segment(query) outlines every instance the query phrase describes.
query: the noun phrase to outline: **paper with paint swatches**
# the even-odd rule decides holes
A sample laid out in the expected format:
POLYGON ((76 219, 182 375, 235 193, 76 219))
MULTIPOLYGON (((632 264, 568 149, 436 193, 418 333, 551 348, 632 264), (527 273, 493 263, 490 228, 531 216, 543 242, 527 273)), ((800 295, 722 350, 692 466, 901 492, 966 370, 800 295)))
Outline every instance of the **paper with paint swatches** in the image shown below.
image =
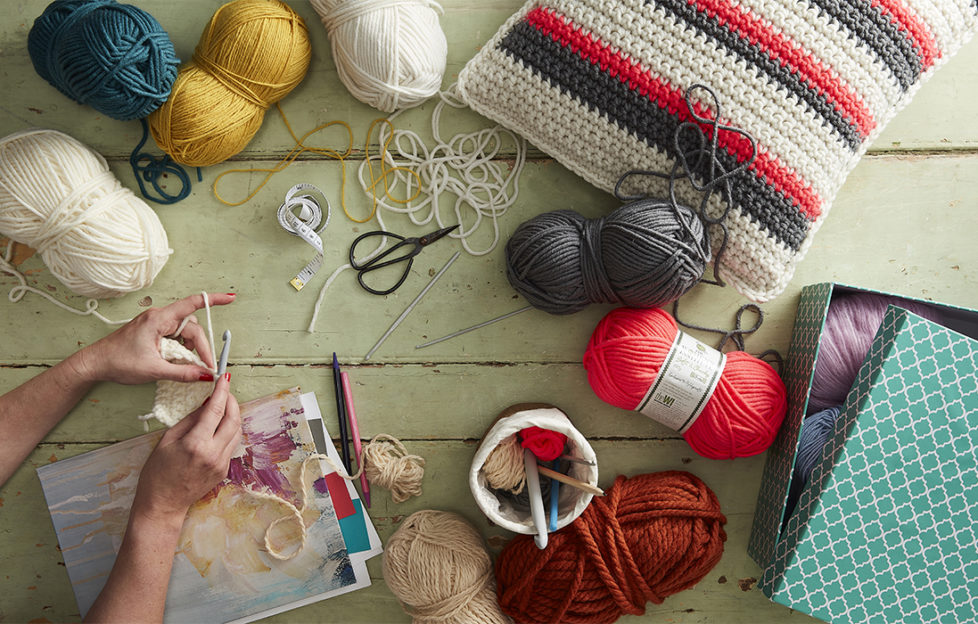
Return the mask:
MULTIPOLYGON (((318 407, 312 395, 300 397, 297 388, 242 404, 243 440, 231 461, 228 478, 189 510, 175 557, 168 593, 164 622, 249 622, 371 585, 365 560, 381 552, 380 539, 351 489, 329 485, 339 478, 325 462, 318 463, 328 476, 305 480, 312 481, 306 513, 307 547, 294 558, 283 562, 268 557, 262 544, 265 528, 283 514, 283 505, 254 498, 245 489, 262 489, 298 505, 299 469, 305 457, 317 452, 305 410, 318 415, 318 407)), ((141 468, 162 434, 161 430, 37 469, 81 614, 85 615, 104 585, 120 547, 141 468)), ((273 535, 287 552, 290 541, 299 535, 273 535)))

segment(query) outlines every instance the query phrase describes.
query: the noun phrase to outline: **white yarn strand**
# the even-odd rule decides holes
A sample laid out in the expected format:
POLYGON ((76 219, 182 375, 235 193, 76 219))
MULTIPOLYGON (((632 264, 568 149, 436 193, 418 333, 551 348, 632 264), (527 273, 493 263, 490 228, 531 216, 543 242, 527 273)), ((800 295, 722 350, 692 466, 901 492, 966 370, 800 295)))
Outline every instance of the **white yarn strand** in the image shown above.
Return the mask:
MULTIPOLYGON (((519 193, 519 180, 525 165, 527 149, 525 139, 500 126, 453 136, 446 143, 440 131, 441 116, 446 106, 457 109, 468 108, 457 96, 456 85, 442 93, 432 113, 431 123, 434 146, 429 149, 420 135, 410 130, 394 130, 391 142, 396 152, 384 151, 380 156, 391 168, 398 167, 403 169, 387 171, 390 192, 403 183, 406 196, 413 196, 417 179, 421 179, 423 199, 402 205, 389 201, 381 194, 375 198, 379 207, 395 213, 406 214, 414 225, 423 226, 435 222, 442 228, 458 223, 460 228, 448 236, 459 239, 464 250, 472 256, 491 254, 500 241, 498 221, 517 200, 519 193), (484 219, 492 223, 492 241, 483 249, 476 249, 467 241, 483 224, 484 219), (453 210, 455 222, 446 224, 440 209, 440 198, 443 193, 455 195, 453 210), (504 148, 507 136, 515 154, 510 168, 505 161, 494 160, 504 148), (468 210, 476 216, 466 228, 463 216, 468 210)), ((353 267, 345 263, 333 271, 320 290, 307 331, 313 334, 327 289, 342 272, 353 267)), ((375 182, 368 180, 370 161, 365 159, 358 168, 358 180, 365 193, 373 197, 375 182)), ((386 238, 361 261, 367 261, 386 248, 386 238)), ((387 141, 386 126, 381 126, 379 142, 382 147, 387 141)), ((383 210, 377 210, 378 228, 384 231, 383 210)), ((399 112, 387 117, 393 121, 399 112)))
POLYGON ((80 316, 93 316, 105 323, 111 325, 121 325, 127 323, 132 319, 117 320, 111 320, 97 311, 99 301, 90 298, 85 301, 85 310, 79 310, 57 300, 45 292, 27 285, 26 278, 12 263, 12 252, 14 241, 9 239, 4 256, 0 260, 0 270, 16 278, 20 283, 9 290, 8 299, 13 303, 18 303, 29 292, 39 295, 61 309, 80 316))
MULTIPOLYGON (((441 228, 458 223, 462 227, 449 236, 461 239, 462 246, 469 255, 480 256, 493 252, 499 240, 498 221, 515 202, 519 194, 519 179, 525 165, 526 143, 523 138, 500 126, 452 136, 448 141, 443 140, 440 128, 441 116, 446 106, 458 109, 468 108, 457 96, 456 85, 441 94, 432 114, 431 126, 434 145, 429 149, 420 135, 412 130, 394 129, 391 142, 396 154, 386 150, 381 156, 392 168, 402 168, 389 172, 391 191, 404 184, 407 197, 414 193, 415 177, 407 171, 413 171, 421 181, 425 198, 399 206, 382 196, 376 198, 380 207, 398 213, 406 214, 416 226, 426 225, 434 221, 441 228), (483 219, 491 220, 493 232, 492 242, 485 248, 477 250, 467 240, 481 227, 483 219), (453 208, 455 222, 445 223, 439 202, 443 192, 456 196, 453 208), (511 168, 507 162, 494 160, 504 148, 504 137, 508 137, 515 153, 511 168), (465 226, 465 215, 470 212, 475 216, 469 227, 465 226)), ((370 163, 364 159, 357 173, 361 186, 369 195, 374 181, 367 180, 370 163)), ((379 136, 380 145, 387 142, 386 128, 382 126, 379 136)), ((392 121, 399 113, 389 117, 392 121)))
MULTIPOLYGON (((112 175, 104 158, 83 144, 61 132, 37 129, 19 132, 0 140, 0 234, 37 250, 50 272, 74 293, 96 299, 120 296, 149 286, 171 255, 166 234, 156 214, 112 175)), ((9 294, 11 301, 19 300, 25 292, 39 292, 22 284, 9 294)), ((86 311, 77 314, 92 314, 103 319, 88 301, 86 311)), ((5 260, 2 270, 12 274, 10 260, 5 260)))
POLYGON ((319 15, 328 33, 339 76, 352 95, 361 101, 385 112, 390 112, 419 104, 437 93, 441 87, 447 59, 447 41, 439 22, 439 15, 443 13, 441 6, 432 0, 311 0, 311 5, 319 15))

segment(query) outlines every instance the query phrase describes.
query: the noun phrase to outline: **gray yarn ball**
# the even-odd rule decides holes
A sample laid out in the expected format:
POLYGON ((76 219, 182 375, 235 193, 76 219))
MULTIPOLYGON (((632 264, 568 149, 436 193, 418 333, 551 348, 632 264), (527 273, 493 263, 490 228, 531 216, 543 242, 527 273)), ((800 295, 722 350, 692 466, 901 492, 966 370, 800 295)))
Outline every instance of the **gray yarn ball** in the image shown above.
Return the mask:
POLYGON ((579 311, 591 303, 610 303, 645 308, 667 305, 682 296, 701 279, 709 256, 709 245, 702 222, 692 210, 683 206, 675 207, 666 201, 643 199, 624 205, 602 218, 588 219, 571 210, 559 210, 538 215, 519 226, 507 243, 507 275, 512 286, 535 307, 553 314, 568 314, 579 311))

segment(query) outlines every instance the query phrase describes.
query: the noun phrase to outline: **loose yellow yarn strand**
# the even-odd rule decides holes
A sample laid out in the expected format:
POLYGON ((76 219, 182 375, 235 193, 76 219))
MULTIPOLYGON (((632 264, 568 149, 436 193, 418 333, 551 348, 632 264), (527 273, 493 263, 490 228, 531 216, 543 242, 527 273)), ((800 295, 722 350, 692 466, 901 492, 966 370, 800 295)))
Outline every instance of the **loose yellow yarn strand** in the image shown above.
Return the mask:
MULTIPOLYGON (((364 219, 360 220, 351 216, 344 205, 344 212, 348 218, 356 223, 365 223, 371 220, 376 213, 378 204, 376 187, 383 181, 384 187, 384 195, 389 201, 399 204, 407 204, 420 196, 422 184, 419 175, 410 169, 398 166, 390 167, 383 155, 388 153, 388 149, 394 135, 394 128, 392 122, 386 118, 381 118, 373 121, 368 130, 364 151, 365 158, 369 171, 371 183, 364 189, 370 192, 373 199, 371 213, 364 219), (395 199, 391 194, 392 185, 388 182, 388 177, 394 172, 400 172, 412 175, 418 184, 413 195, 406 199, 395 199), (379 155, 375 157, 370 157, 370 139, 376 127, 381 124, 386 125, 389 131, 379 155), (374 159, 380 159, 380 176, 375 175, 373 164, 374 159)), ((383 136, 378 132, 378 137, 383 136)))
POLYGON ((299 156, 306 152, 310 152, 340 161, 341 165, 341 178, 340 201, 344 211, 349 215, 345 206, 346 167, 345 161, 351 155, 353 146, 353 130, 345 121, 331 121, 320 125, 304 134, 301 138, 297 137, 282 108, 276 103, 277 108, 290 135, 295 142, 295 146, 274 167, 246 169, 242 168, 229 169, 216 177, 213 183, 213 193, 216 199, 227 206, 239 206, 251 200, 268 182, 273 175, 283 170, 293 163, 299 156), (221 195, 218 186, 221 179, 230 174, 241 173, 253 174, 257 172, 266 172, 265 178, 248 195, 239 201, 229 201, 221 195), (340 126, 346 129, 348 136, 348 144, 346 150, 342 153, 332 148, 305 145, 304 141, 313 134, 334 126, 340 126))

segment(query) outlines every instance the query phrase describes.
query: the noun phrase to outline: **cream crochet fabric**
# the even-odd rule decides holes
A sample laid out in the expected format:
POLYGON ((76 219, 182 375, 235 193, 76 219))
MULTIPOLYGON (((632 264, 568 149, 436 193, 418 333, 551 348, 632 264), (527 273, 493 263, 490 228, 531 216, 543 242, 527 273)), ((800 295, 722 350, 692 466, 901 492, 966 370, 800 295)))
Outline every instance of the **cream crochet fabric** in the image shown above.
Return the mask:
MULTIPOLYGON (((472 109, 516 132, 601 189, 611 191, 627 170, 669 171, 677 156, 674 144, 677 129, 694 121, 682 97, 693 84, 711 87, 722 105, 720 122, 749 132, 756 140, 757 156, 731 189, 733 208, 725 221, 730 233, 721 274, 743 294, 760 302, 772 299, 785 289, 846 178, 871 143, 924 82, 978 31, 978 4, 973 0, 699 0, 529 0, 463 69, 458 78, 459 95, 472 109)), ((744 163, 753 150, 734 132, 718 132, 717 160, 727 172, 744 163)), ((716 108, 702 92, 695 93, 697 116, 714 118, 716 108)), ((715 164, 704 158, 693 174, 702 182, 713 177, 715 164)), ((700 148, 694 133, 682 132, 679 149, 686 154, 700 148)), ((666 186, 649 177, 643 190, 656 197, 666 197, 666 186)), ((707 209, 715 218, 725 207, 717 193, 707 209)), ((692 192, 678 199, 693 207, 702 197, 692 192)), ((867 245, 882 242, 867 234, 867 245)), ((710 137, 711 125, 698 124, 710 137)))
MULTIPOLYGON (((167 427, 171 427, 202 405, 212 392, 214 387, 213 382, 178 382, 166 380, 159 380, 151 413, 139 417, 145 421, 154 418, 167 427)), ((160 351, 163 358, 169 362, 181 364, 195 364, 207 368, 197 354, 187 349, 174 339, 161 338, 160 351)))

